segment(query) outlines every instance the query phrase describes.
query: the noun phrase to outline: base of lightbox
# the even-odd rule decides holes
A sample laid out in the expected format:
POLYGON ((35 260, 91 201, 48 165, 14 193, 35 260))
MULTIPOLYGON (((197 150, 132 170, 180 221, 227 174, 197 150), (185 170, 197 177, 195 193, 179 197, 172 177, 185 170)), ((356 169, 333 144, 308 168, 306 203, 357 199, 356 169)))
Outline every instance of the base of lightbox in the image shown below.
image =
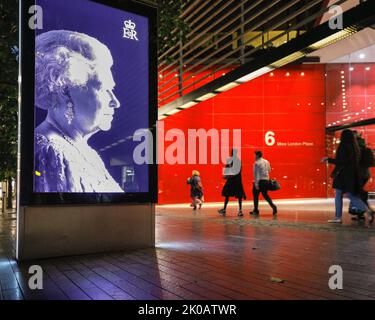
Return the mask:
POLYGON ((120 205, 70 206, 21 207, 18 210, 17 243, 16 257, 19 261, 26 260, 87 254, 149 248, 155 246, 155 206, 151 204, 143 204, 131 205, 120 205))

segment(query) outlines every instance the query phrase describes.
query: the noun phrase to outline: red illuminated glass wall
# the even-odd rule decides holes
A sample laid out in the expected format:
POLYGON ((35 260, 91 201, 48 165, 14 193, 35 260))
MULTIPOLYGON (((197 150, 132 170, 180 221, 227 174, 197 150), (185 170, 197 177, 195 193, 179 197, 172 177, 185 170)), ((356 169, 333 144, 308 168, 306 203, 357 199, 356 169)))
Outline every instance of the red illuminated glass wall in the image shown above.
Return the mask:
MULTIPOLYGON (((326 111, 325 84, 325 65, 301 65, 276 70, 250 82, 239 86, 202 103, 169 117, 164 120, 165 131, 175 128, 182 130, 187 138, 187 129, 242 129, 242 139, 243 181, 248 198, 253 199, 251 194, 253 177, 252 168, 255 150, 263 150, 265 158, 272 163, 272 177, 278 179, 283 187, 280 191, 273 193, 273 197, 286 199, 327 197, 326 180, 326 168, 319 160, 326 155, 325 142, 326 111), (267 134, 276 138, 266 141, 267 134)), ((222 201, 221 190, 225 182, 222 177, 222 165, 180 165, 160 164, 159 169, 159 204, 189 202, 189 188, 186 182, 192 170, 200 171, 205 190, 205 200, 209 202, 222 201)), ((165 142, 165 149, 173 142, 165 142)), ((164 139, 160 133, 159 139, 164 139)))
MULTIPOLYGON (((339 126, 375 118, 375 65, 371 63, 353 63, 349 64, 328 64, 326 67, 326 86, 327 108, 327 120, 326 118, 327 127, 339 126)), ((375 125, 368 125, 370 126, 355 127, 351 130, 357 130, 366 140, 368 146, 375 151, 375 125)), ((327 147, 329 156, 335 157, 334 151, 338 146, 341 131, 337 131, 327 135, 327 147)), ((375 192, 375 179, 371 178, 366 187, 367 191, 375 192)), ((330 196, 333 196, 332 181, 330 178, 328 184, 328 191, 330 196)), ((371 168, 372 177, 375 175, 375 168, 371 168)), ((333 166, 329 166, 329 171, 333 170, 333 166)))
POLYGON ((328 64, 326 67, 326 86, 327 108, 327 127, 338 126, 364 120, 370 119, 375 117, 375 68, 374 64, 368 63, 356 63, 354 64, 328 64))
MULTIPOLYGON (((367 146, 373 150, 375 150, 375 125, 368 125, 370 126, 357 127, 351 129, 358 131, 366 141, 367 146)), ((327 142, 328 156, 332 157, 336 156, 334 151, 337 149, 340 139, 339 141, 340 137, 342 131, 337 131, 327 135, 327 142)), ((367 184, 366 183, 365 189, 369 192, 375 192, 375 168, 371 168, 371 177, 367 184)), ((331 177, 328 180, 328 196, 334 196, 334 191, 332 188, 332 181, 331 177)), ((329 172, 333 171, 334 166, 329 166, 329 172)))

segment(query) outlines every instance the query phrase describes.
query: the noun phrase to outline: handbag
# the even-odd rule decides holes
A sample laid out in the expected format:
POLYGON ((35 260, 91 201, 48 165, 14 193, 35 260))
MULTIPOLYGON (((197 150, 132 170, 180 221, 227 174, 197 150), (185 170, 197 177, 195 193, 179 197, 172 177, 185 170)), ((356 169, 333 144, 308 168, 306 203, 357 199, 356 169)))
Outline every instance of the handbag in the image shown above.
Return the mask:
POLYGON ((275 179, 270 179, 268 185, 268 190, 271 191, 276 191, 281 189, 280 183, 275 179))

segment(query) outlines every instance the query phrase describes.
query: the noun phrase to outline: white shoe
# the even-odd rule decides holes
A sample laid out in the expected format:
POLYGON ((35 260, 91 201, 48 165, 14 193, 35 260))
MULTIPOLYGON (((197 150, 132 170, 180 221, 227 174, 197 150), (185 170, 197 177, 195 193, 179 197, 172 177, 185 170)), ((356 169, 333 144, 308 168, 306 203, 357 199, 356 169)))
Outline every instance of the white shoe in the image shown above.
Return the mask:
POLYGON ((338 224, 341 224, 342 223, 342 219, 338 218, 335 218, 331 220, 328 220, 328 223, 336 224, 334 223, 338 224))

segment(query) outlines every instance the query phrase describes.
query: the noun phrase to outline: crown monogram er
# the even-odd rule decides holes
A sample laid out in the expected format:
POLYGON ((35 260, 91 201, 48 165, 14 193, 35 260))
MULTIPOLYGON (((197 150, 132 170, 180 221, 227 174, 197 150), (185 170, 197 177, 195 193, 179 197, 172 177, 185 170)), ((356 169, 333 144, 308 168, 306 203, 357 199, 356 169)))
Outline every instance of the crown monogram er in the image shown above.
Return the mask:
POLYGON ((128 21, 124 21, 124 24, 125 28, 129 29, 134 30, 136 26, 136 24, 130 20, 126 20, 128 21))

